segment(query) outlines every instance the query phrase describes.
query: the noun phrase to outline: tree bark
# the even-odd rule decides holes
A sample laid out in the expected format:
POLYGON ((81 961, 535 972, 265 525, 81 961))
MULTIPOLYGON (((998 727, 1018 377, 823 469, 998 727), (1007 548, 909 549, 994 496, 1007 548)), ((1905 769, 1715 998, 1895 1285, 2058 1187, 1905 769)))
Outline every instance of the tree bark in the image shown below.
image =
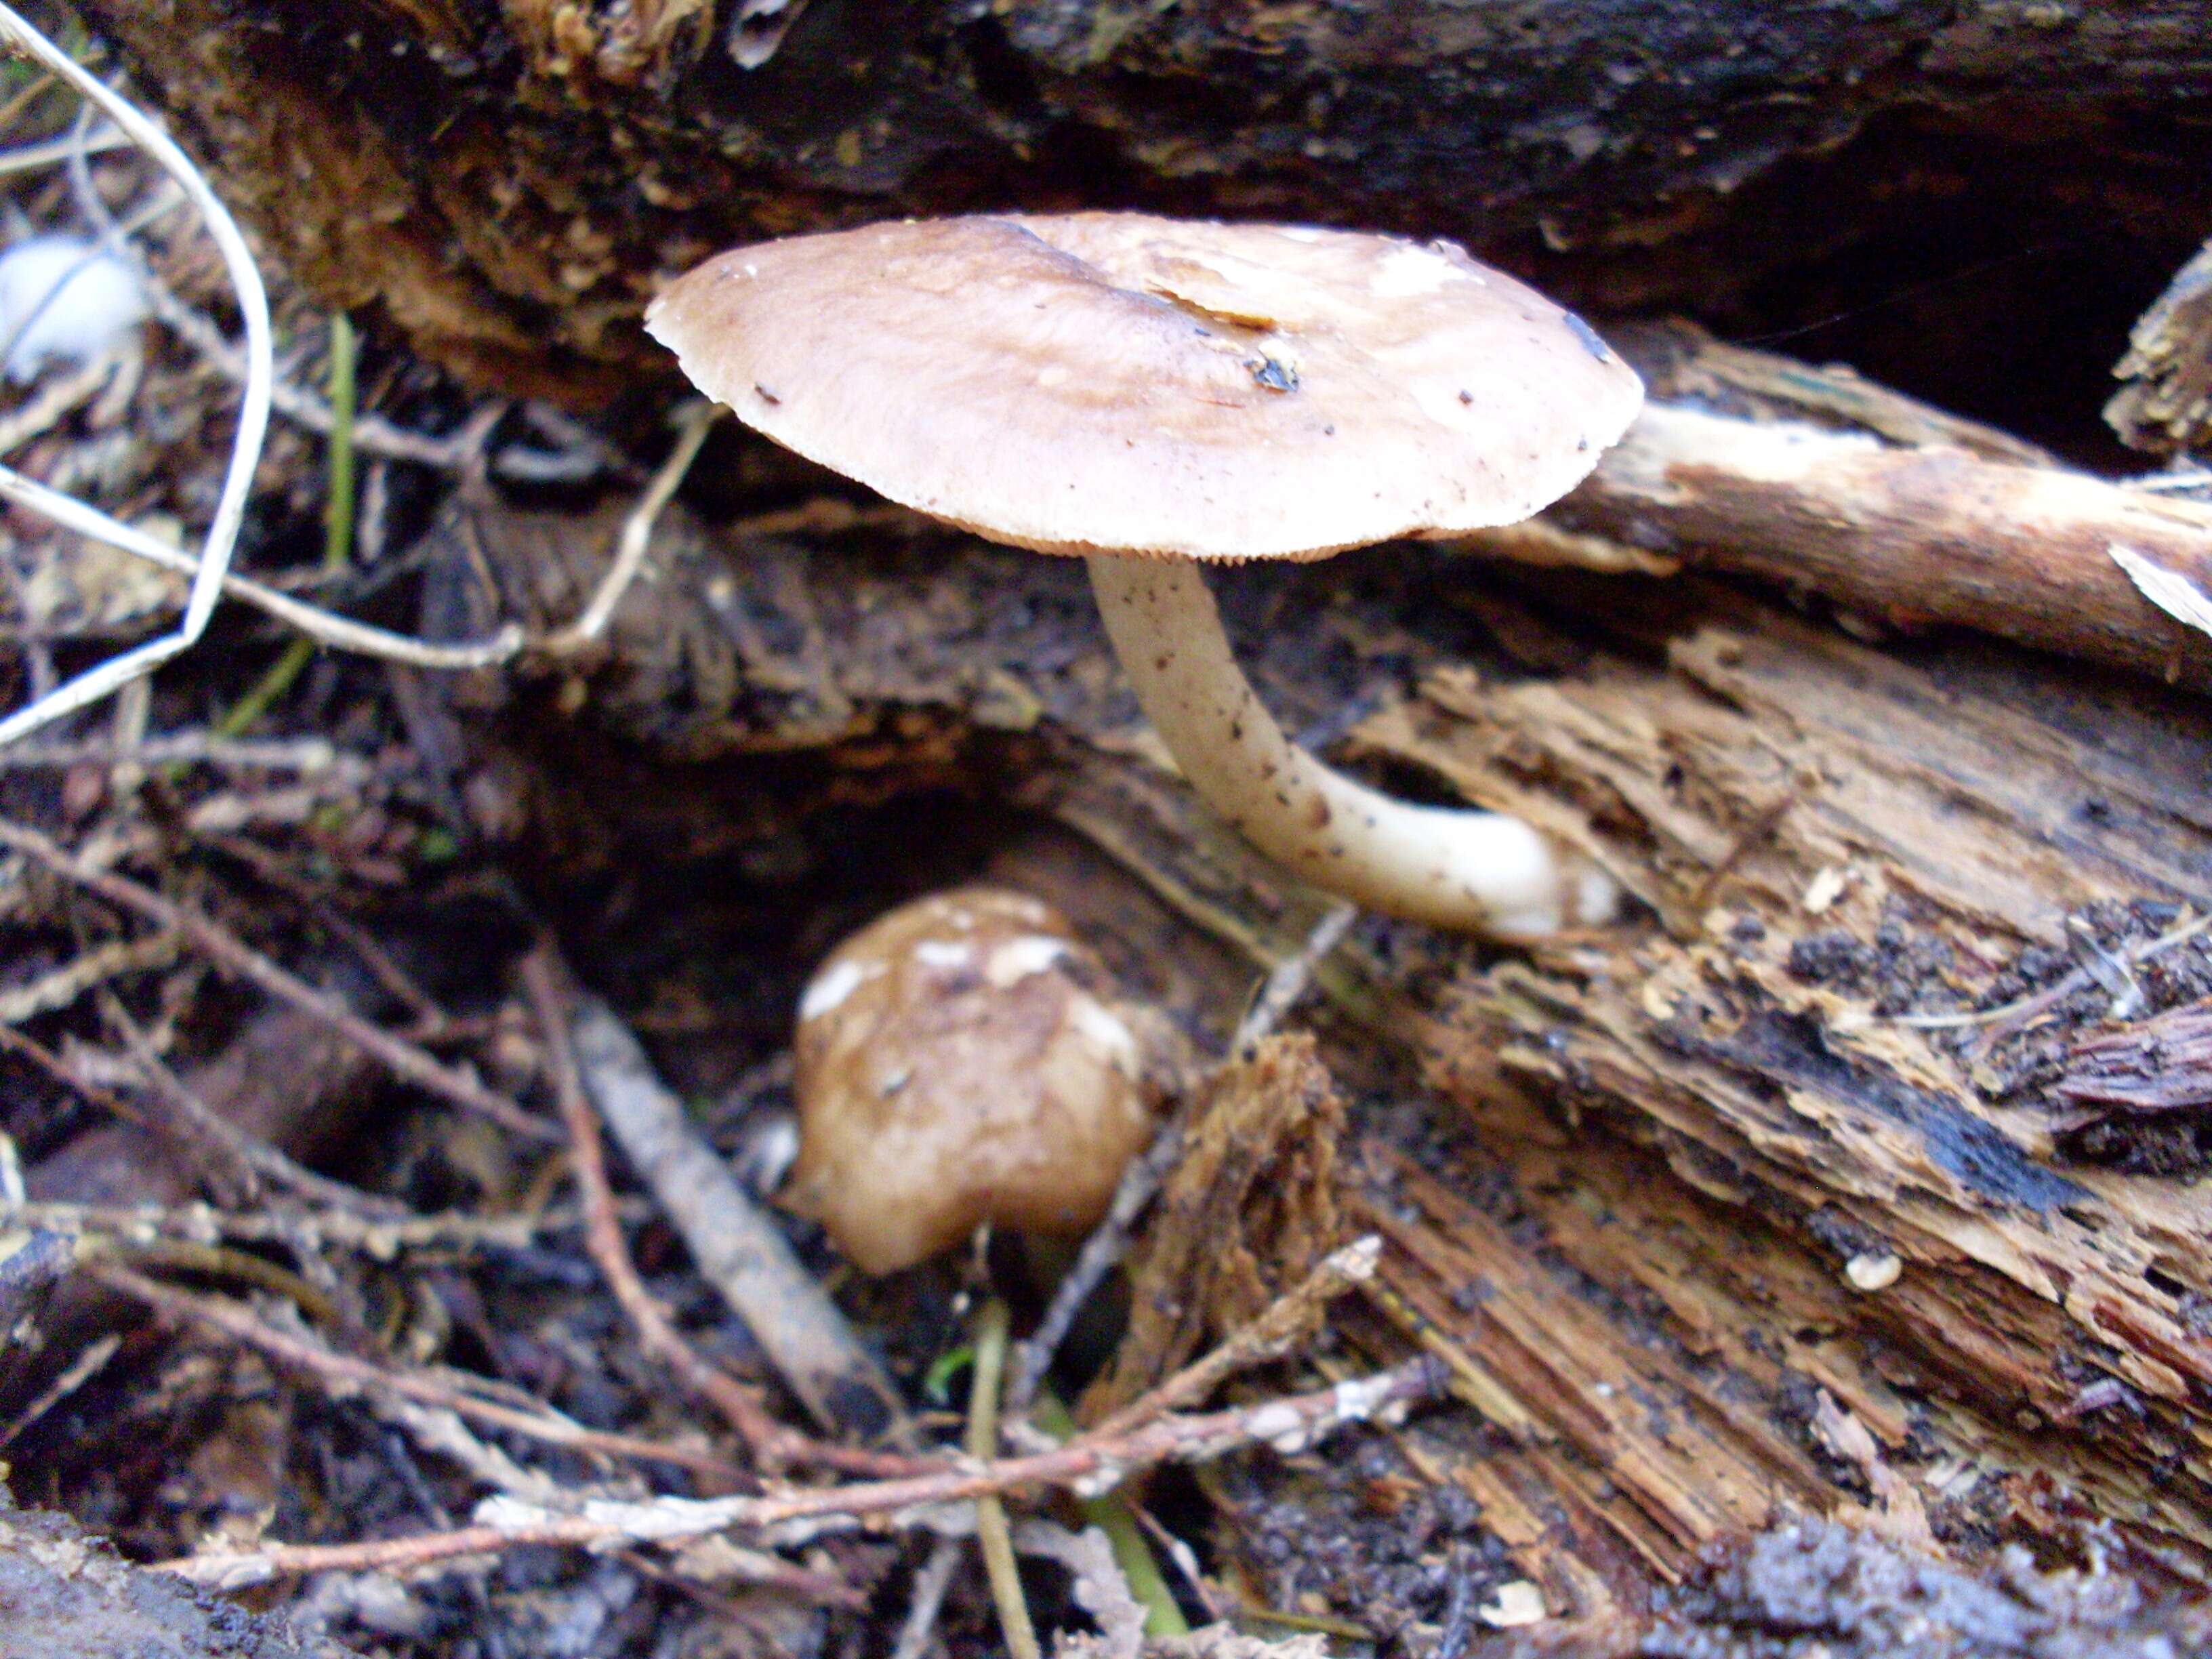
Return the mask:
MULTIPOLYGON (((381 309, 422 352, 495 389, 593 401, 666 367, 635 325, 655 280, 738 240, 889 215, 1073 204, 1301 219, 1458 238, 1600 311, 1759 301, 1760 284, 1828 263, 1784 310, 1896 288, 2033 246, 2060 249, 2073 291, 2101 294, 2132 318, 2212 218, 2212 3, 2172 0, 2121 8, 1854 0, 1838 5, 1468 7, 1447 0, 1325 7, 1153 6, 1118 0, 820 0, 775 8, 653 0, 616 5, 503 0, 80 0, 141 86, 170 111, 275 250, 326 304, 381 309)), ((1980 315, 2006 301, 2002 271, 1951 295, 1980 315)))

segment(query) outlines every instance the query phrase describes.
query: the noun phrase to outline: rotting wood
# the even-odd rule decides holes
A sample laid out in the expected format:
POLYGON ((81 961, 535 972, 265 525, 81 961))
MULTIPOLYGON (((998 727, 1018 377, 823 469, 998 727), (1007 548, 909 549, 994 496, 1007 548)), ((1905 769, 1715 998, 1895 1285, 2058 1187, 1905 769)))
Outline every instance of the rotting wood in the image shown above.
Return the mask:
POLYGON ((2085 1659, 2198 1650, 2212 1635, 2212 1602, 2148 1594, 2100 1560, 2086 1571, 2040 1572, 2027 1558, 2015 1559, 1978 1574, 1964 1572, 1867 1529, 1799 1521, 1708 1553, 1689 1586, 1642 1617, 1613 1608, 1475 1638, 1468 1659, 1635 1659, 1638 1656, 1698 1656, 1698 1659, 1788 1659, 1816 1653, 1823 1659, 1983 1659, 2000 1654, 2061 1654, 2085 1659))
POLYGON ((2055 1085, 2055 1092, 2069 1102, 2153 1112, 2212 1105, 2212 1001, 2199 1001, 2078 1043, 2071 1052, 2069 1069, 2055 1085))
POLYGON ((1181 1365, 1210 1337, 1227 1337, 1310 1274, 1346 1241, 1347 1224, 1338 1198, 1338 1146, 1343 1137, 1344 1106, 1309 1036, 1274 1036, 1262 1040, 1249 1056, 1232 1060, 1211 1079, 1183 1135, 1184 1154, 1156 1201, 1153 1222, 1128 1268, 1131 1284, 1143 1287, 1131 1310, 1131 1331, 1112 1369, 1083 1399, 1080 1416, 1089 1421, 1119 1421, 1119 1411, 1181 1365))
MULTIPOLYGON (((1324 743, 1366 699, 1352 749, 1593 851, 1650 914, 1508 957, 1371 924, 1320 965, 1319 982, 1387 1042, 1410 1043, 1474 1127, 1470 1156, 1510 1197, 1513 1226, 1428 1217, 1385 1256, 1384 1285, 1426 1323, 1508 1448, 1443 1467, 1498 1511, 1551 1595, 1625 1600, 1684 1568, 1697 1542, 1787 1502, 1910 1531, 1919 1512, 1946 1547, 1968 1553, 2079 1505, 2182 1570, 2212 1571, 2208 1493, 2192 1464, 2212 1358, 2196 1324, 2212 1292, 2205 1202, 2192 1188, 2064 1162, 2046 1115, 1996 1100, 1977 1028, 1908 1024, 1996 1005, 2023 951, 2069 951, 2069 916, 2110 914, 2145 939, 2212 902, 2212 710, 2191 697, 1965 636, 1879 650, 1705 579, 1601 578, 1395 548, 1290 573, 1224 573, 1224 610, 1270 704, 1324 743), (1571 1376, 1477 1340, 1435 1267, 1474 1249, 1536 1305, 1581 1306, 1571 1376), (1623 1376, 1679 1407, 1667 1432, 1593 1408, 1623 1376), (1711 1446, 1730 1474, 1717 1512, 1682 1473, 1683 1445, 1711 1446), (1472 665, 1483 634, 1549 678, 1516 678, 1505 657, 1472 665)), ((1123 861, 1194 924, 1261 963, 1296 951, 1323 908, 1208 824, 1135 724, 1070 568, 897 520, 911 534, 806 534, 805 521, 723 534, 675 513, 664 523, 643 584, 613 619, 604 661, 474 694, 506 712, 471 732, 559 738, 569 776, 539 782, 543 832, 563 846, 693 843, 702 854, 803 823, 812 805, 953 783, 1050 811, 1123 861), (605 770, 575 722, 691 759, 674 781, 605 770), (771 811, 711 757, 766 753, 789 765, 771 811)), ((458 628, 486 603, 566 615, 605 551, 599 535, 563 543, 551 520, 474 508, 440 591, 458 628)), ((2063 1045, 2076 1010, 2054 1003, 2035 1035, 2063 1045)), ((1990 456, 2006 444, 1914 414, 1990 456)))
MULTIPOLYGON (((2193 1462, 2212 1356, 2191 1312, 2212 1288, 2203 1243, 2212 1214, 2194 1188, 2052 1163, 2048 1139, 1990 1105, 1941 1036, 1885 1017, 1884 996, 1956 1003, 2030 941, 2063 939, 2065 915, 2113 900, 2212 904, 2212 720, 2203 708, 2094 702, 2095 747, 2069 728, 2086 710, 1965 662, 1921 668, 1765 613, 1675 633, 1665 666, 1604 664, 1577 681, 1480 696, 1459 676, 1364 728, 1378 750, 1495 789, 1498 756, 1513 750, 1595 810, 1614 870, 1668 924, 1597 951, 1464 973, 1425 1039, 1433 1076, 1507 1147, 1525 1145, 1531 1098, 1549 1095, 1582 1151, 1569 1178, 1588 1188, 1609 1168, 1613 1137, 1655 1146, 1718 1237, 1664 1296, 1710 1342, 1735 1322, 1742 1353, 1775 1344, 1721 1310, 1760 1307, 1775 1331, 1830 1333, 1821 1367, 1869 1397, 1869 1425, 1894 1424, 1887 1387, 1909 1390, 1911 1418, 1995 1479, 2028 1470, 2212 1561, 2206 1489, 2193 1462), (1856 940, 1899 976, 1888 989, 1818 982, 1800 944, 1856 940), (1784 790, 1795 796, 1698 915, 1685 902, 1784 790), (1902 1276, 1873 1294, 1848 1288, 1848 1267, 1893 1254, 1902 1276), (2079 801, 2101 789, 2123 804, 2113 823, 2085 835, 2079 801), (1746 1238, 1771 1225, 1780 1239, 1752 1281, 1741 1277, 1746 1238), (2096 1378, 2121 1384, 2104 1413, 2078 1404, 2096 1378)), ((1610 1273, 1662 1276, 1658 1243, 1632 1231, 1610 1273)))

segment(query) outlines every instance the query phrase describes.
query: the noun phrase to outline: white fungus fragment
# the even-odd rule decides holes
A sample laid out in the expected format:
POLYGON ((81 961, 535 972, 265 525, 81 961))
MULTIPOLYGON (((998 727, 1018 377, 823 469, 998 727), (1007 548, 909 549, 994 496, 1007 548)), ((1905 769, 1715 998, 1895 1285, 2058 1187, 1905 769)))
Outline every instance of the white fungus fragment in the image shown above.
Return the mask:
POLYGON ((5 343, 4 372, 10 380, 23 383, 36 378, 50 364, 82 365, 116 348, 149 315, 146 296, 139 275, 125 260, 82 238, 44 234, 18 244, 0 256, 0 343, 5 343))
POLYGON ((1811 879, 1801 897, 1801 905, 1808 914, 1817 916, 1826 914, 1842 896, 1848 884, 1848 872, 1834 866, 1824 866, 1811 879))
POLYGON ((1127 1023, 1095 999, 1081 994, 1071 1000, 1068 1010, 1070 1023, 1105 1052, 1111 1063, 1125 1076, 1133 1079, 1141 1074, 1142 1054, 1137 1039, 1127 1023))
POLYGON ((1067 954, 1070 947, 1066 940, 1041 934, 1029 934, 1012 939, 992 951, 982 969, 986 980, 994 988, 1004 989, 1035 974, 1043 972, 1067 954))
POLYGON ((1370 292, 1382 298, 1406 298, 1433 293, 1451 281, 1463 277, 1462 270, 1450 259, 1426 247, 1407 245, 1394 250, 1385 257, 1370 283, 1370 292))
POLYGON ((848 960, 833 963, 808 983, 802 996, 799 1011, 801 1020, 818 1018, 841 1006, 870 975, 866 965, 848 960))
POLYGON ((1902 1261, 1895 1253, 1887 1250, 1862 1252, 1852 1256, 1845 1264, 1844 1275, 1847 1282, 1855 1289, 1866 1293, 1878 1292, 1895 1284, 1901 1274, 1902 1261))
POLYGON ((1477 1617, 1493 1628, 1512 1628, 1540 1623, 1548 1616, 1540 1587, 1526 1580, 1514 1580, 1498 1587, 1491 1601, 1477 1607, 1477 1617))

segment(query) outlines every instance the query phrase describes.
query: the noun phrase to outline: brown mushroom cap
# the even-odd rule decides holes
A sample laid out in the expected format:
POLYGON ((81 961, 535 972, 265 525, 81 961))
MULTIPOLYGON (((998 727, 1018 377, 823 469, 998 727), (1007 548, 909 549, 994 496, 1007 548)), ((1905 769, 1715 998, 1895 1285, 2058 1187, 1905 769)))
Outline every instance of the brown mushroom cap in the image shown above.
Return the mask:
POLYGON ((742 247, 714 258, 673 283, 647 310, 647 325, 699 386, 774 439, 905 504, 1002 542, 1060 553, 1123 552, 1206 558, 1310 557, 1404 535, 1449 535, 1523 520, 1572 487, 1626 428, 1642 401, 1638 379, 1582 321, 1514 279, 1474 262, 1455 245, 1306 228, 1174 221, 1133 213, 908 221, 742 247))
POLYGON ((844 942, 823 962, 803 995, 795 1047, 802 1148, 783 1202, 822 1221, 847 1257, 872 1274, 905 1267, 958 1242, 984 1221, 1033 1233, 1079 1235, 1100 1219, 1127 1163, 1148 1139, 1153 1122, 1143 1012, 1114 1001, 1105 969, 1051 908, 1025 894, 969 887, 921 899, 890 912, 844 942))

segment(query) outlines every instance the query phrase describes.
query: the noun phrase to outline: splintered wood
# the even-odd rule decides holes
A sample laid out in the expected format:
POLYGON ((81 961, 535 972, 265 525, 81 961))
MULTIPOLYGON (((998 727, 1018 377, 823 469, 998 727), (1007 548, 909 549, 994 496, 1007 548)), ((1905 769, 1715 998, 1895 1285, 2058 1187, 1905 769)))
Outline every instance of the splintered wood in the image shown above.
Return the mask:
MULTIPOLYGON (((1462 974, 1425 1027, 1432 1079, 1472 1113, 1533 1224, 1508 1234, 1401 1164, 1386 1280, 1478 1358, 1535 1427, 1518 1436, 1562 1461, 1552 1492, 1601 1477, 1605 1522, 1664 1574, 1698 1541, 1792 1502, 1956 1540, 2097 1514, 2202 1567, 2212 1562, 2212 1490, 2198 1451, 2209 1432, 2212 1205, 2196 1187, 2061 1163, 2037 1119, 1993 1105, 1977 1085, 1972 1042, 1913 1015, 1968 1006, 2024 947, 2059 945, 2081 911, 2148 902, 2161 921, 2212 907, 2212 712, 2185 700, 2122 699, 1995 653, 1917 666, 1714 594, 1703 615, 1642 618, 1665 663, 1600 660, 1576 680, 1482 694, 1463 673, 1434 678, 1422 702, 1373 719, 1360 734, 1376 751, 1431 769, 1493 805, 1587 810, 1609 864, 1659 925, 1462 974), (1602 1292, 1575 1297, 1542 1282, 1561 1267, 1602 1292)), ((2176 1015, 2160 1037, 2186 1047, 2197 1025, 2176 1015)))
POLYGON ((1085 1416, 1097 1421, 1187 1360, 1208 1337, 1225 1334, 1249 1322, 1310 1273, 1346 1236, 1338 1196, 1338 1149, 1344 1134, 1344 1107, 1307 1036, 1266 1038, 1249 1057, 1233 1061, 1212 1078, 1185 1137, 1185 1152, 1160 1197, 1152 1229, 1129 1270, 1134 1297, 1128 1334, 1111 1373, 1085 1398, 1085 1416))

